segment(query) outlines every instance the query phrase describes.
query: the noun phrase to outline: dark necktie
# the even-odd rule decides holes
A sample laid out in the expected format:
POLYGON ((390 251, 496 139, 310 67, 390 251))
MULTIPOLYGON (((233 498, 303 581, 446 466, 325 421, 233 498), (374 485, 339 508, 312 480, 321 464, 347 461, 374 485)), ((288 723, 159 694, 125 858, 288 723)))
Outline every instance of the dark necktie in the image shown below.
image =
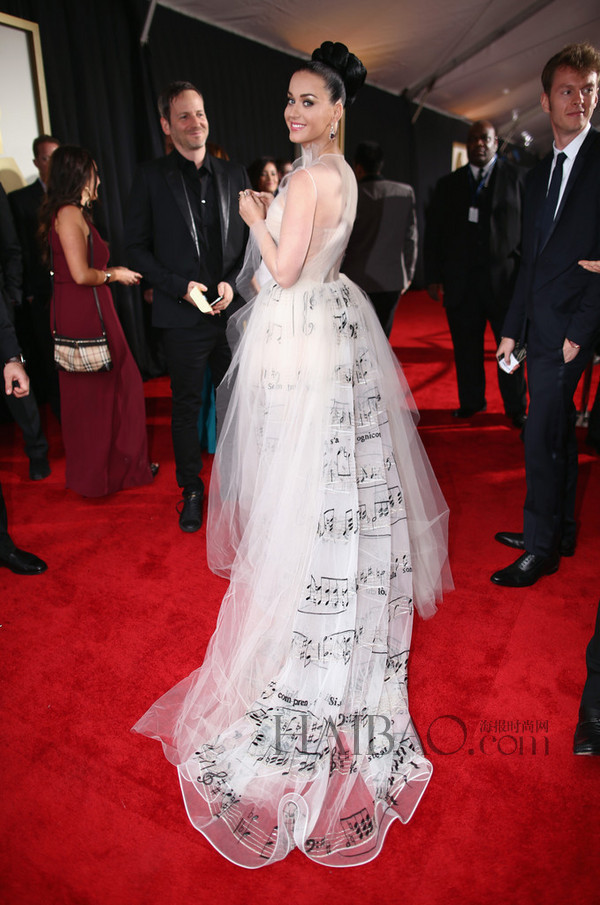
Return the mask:
POLYGON ((563 172, 563 166, 566 156, 564 152, 560 152, 557 156, 548 191, 543 207, 540 231, 540 248, 544 246, 550 233, 557 208, 558 201, 563 172))

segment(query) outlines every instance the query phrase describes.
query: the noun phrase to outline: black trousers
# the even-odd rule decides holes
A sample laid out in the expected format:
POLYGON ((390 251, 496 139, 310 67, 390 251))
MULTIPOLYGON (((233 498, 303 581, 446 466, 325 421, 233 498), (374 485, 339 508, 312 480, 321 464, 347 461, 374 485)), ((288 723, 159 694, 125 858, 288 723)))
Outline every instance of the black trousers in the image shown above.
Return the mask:
POLYGON ((599 602, 596 620, 595 631, 587 647, 586 654, 587 676, 583 691, 581 702, 581 710, 587 718, 600 718, 600 604, 599 602))
MULTIPOLYGON (((460 408, 476 411, 485 406, 484 336, 487 322, 489 322, 498 345, 500 341, 505 314, 505 310, 494 305, 487 278, 474 277, 463 297, 459 299, 452 298, 449 293, 446 298, 446 313, 453 345, 460 408)), ((525 412, 527 402, 524 372, 522 368, 510 376, 497 366, 498 382, 506 415, 513 416, 525 412)))
POLYGON ((582 349, 575 359, 568 364, 564 362, 562 348, 550 350, 543 347, 537 338, 535 327, 529 326, 527 362, 530 402, 528 418, 524 433, 527 492, 524 508, 524 537, 526 551, 546 557, 557 550, 561 540, 574 541, 576 532, 575 506, 578 466, 578 456, 575 426, 576 412, 573 398, 577 385, 591 354, 582 349))
POLYGON ((8 533, 8 527, 7 512, 1 485, 0 483, 0 553, 6 555, 11 553, 16 548, 8 533))
MULTIPOLYGON (((48 452, 48 444, 42 429, 38 405, 34 393, 30 391, 27 396, 16 398, 13 394, 4 396, 6 404, 14 420, 22 430, 24 442, 25 452, 30 459, 45 458, 48 452)), ((15 319, 15 308, 11 305, 6 305, 10 320, 14 323, 15 319)))
POLYGON ((386 335, 389 339, 393 325, 394 317, 400 294, 398 290, 386 292, 373 292, 368 294, 383 329, 386 335))
POLYGON ((172 394, 172 436, 176 467, 176 478, 178 485, 186 491, 200 490, 203 486, 200 476, 202 465, 200 440, 198 430, 198 421, 202 405, 202 391, 206 365, 209 363, 215 387, 221 382, 231 361, 231 353, 226 337, 226 319, 221 315, 205 315, 201 324, 195 327, 175 328, 163 328, 163 345, 170 377, 172 394))

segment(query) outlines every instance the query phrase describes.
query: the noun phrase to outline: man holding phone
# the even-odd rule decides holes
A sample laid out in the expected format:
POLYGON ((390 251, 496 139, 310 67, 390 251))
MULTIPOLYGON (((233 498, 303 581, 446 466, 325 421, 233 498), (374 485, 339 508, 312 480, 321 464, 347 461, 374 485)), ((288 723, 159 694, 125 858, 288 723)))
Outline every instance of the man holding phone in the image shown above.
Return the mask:
POLYGON ((522 260, 513 298, 505 320, 497 355, 509 366, 517 342, 526 336, 530 406, 524 436, 527 491, 524 507, 523 532, 501 532, 495 535, 499 542, 522 552, 516 561, 490 576, 495 585, 524 588, 558 569, 561 556, 574 555, 576 539, 575 504, 578 461, 573 397, 580 377, 592 355, 600 328, 600 281, 577 263, 582 259, 596 259, 600 234, 600 135, 589 123, 597 104, 600 73, 600 53, 588 43, 567 46, 548 61, 542 74, 541 108, 549 115, 554 137, 554 151, 531 171, 527 178, 523 212, 522 260))
POLYGON ((216 386, 220 383, 232 358, 226 337, 226 319, 222 314, 233 301, 235 280, 243 262, 248 229, 237 214, 238 193, 250 185, 244 167, 209 155, 206 146, 209 128, 202 95, 192 83, 180 81, 170 84, 158 99, 161 127, 174 146, 169 155, 141 165, 134 178, 125 219, 125 233, 129 263, 143 274, 153 288, 153 325, 162 328, 164 348, 171 380, 172 398, 172 429, 177 481, 183 493, 179 522, 182 531, 193 532, 201 528, 204 487, 200 475, 202 464, 197 424, 201 408, 204 373, 208 363, 216 386))

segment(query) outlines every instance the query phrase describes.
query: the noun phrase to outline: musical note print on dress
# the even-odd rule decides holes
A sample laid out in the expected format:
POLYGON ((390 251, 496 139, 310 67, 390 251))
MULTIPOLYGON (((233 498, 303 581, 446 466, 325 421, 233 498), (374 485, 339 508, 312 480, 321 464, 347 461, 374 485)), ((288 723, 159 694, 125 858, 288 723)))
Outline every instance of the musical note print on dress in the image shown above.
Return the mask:
MULTIPOLYGON (((239 315, 241 341, 234 352, 227 412, 222 420, 208 498, 207 554, 211 570, 231 580, 203 666, 159 700, 138 725, 138 731, 161 739, 170 760, 176 764, 188 816, 195 827, 232 863, 254 869, 282 859, 296 846, 315 862, 335 867, 365 864, 380 851, 391 821, 409 821, 433 773, 409 715, 407 673, 414 607, 432 612, 444 579, 446 508, 418 436, 410 392, 368 297, 339 272, 356 202, 356 179, 341 155, 328 154, 304 167, 318 186, 318 176, 333 173, 343 186, 324 225, 316 221, 300 278, 288 289, 269 282, 239 315)), ((277 244, 286 196, 286 183, 268 208, 267 227, 277 244)))

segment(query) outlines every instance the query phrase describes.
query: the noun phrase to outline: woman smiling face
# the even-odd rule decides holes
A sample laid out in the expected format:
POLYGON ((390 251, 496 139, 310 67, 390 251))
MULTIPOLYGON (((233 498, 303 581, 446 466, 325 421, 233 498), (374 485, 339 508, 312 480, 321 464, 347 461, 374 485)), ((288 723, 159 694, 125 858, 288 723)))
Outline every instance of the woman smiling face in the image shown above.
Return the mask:
POLYGON ((343 110, 341 102, 332 103, 326 83, 319 74, 301 69, 293 75, 289 84, 287 104, 285 110, 284 117, 290 133, 290 141, 304 145, 315 142, 320 145, 330 141, 329 137, 332 125, 336 129, 343 110))

